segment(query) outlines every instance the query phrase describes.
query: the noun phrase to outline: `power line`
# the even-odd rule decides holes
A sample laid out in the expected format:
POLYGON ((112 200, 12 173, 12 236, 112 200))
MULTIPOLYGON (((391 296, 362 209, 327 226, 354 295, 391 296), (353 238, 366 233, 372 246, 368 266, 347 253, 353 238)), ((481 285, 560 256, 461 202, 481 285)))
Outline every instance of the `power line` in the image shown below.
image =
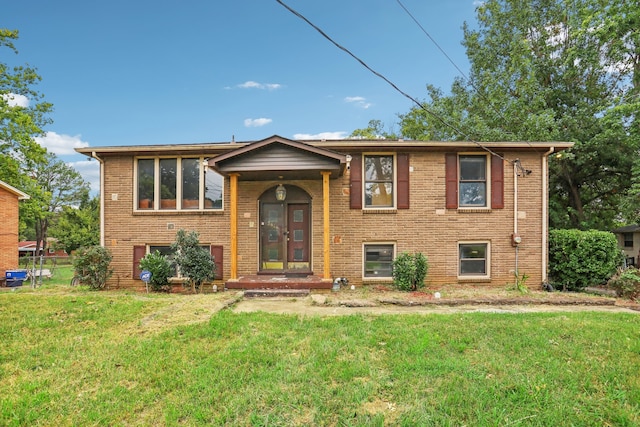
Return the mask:
MULTIPOLYGON (((457 70, 467 83, 472 86, 480 98, 484 100, 495 113, 506 122, 506 119, 500 110, 497 109, 493 104, 474 83, 472 79, 468 77, 445 51, 427 31, 413 15, 404 5, 400 0, 396 0, 399 5, 437 48, 457 70)), ((530 141, 526 141, 529 146, 537 152, 538 150, 532 145, 530 141)), ((515 136, 515 134, 511 131, 502 129, 508 134, 515 136)))
POLYGON ((403 91, 396 85, 382 74, 374 70, 361 59, 349 50, 335 41, 321 29, 301 14, 287 5, 281 0, 275 0, 280 4, 296 16, 304 21, 322 35, 326 39, 338 48, 346 53, 358 62, 369 71, 386 82, 395 90, 404 96, 415 104, 420 108, 443 124, 461 135, 465 136, 468 140, 492 155, 510 163, 515 165, 515 162, 506 158, 480 143, 469 137, 467 133, 462 131, 455 126, 449 123, 440 116, 427 108, 420 102, 410 95, 403 91))

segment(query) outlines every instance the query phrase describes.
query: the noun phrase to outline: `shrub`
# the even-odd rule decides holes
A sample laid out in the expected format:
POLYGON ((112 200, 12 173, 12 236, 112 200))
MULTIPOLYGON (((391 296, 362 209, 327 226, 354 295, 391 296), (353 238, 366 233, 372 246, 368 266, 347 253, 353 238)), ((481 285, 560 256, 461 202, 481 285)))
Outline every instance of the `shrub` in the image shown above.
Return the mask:
POLYGON ((111 253, 107 248, 100 246, 92 246, 85 248, 81 248, 77 250, 73 263, 75 274, 80 280, 81 284, 86 285, 95 290, 104 288, 108 279, 114 271, 108 267, 112 259, 111 253))
POLYGON ((428 259, 421 253, 411 254, 407 252, 404 252, 397 257, 393 262, 393 281, 395 286, 400 290, 407 291, 412 290, 414 291, 420 288, 424 287, 424 280, 427 274, 428 268, 428 259))
POLYGON ((618 248, 616 236, 609 232, 591 230, 587 231, 575 230, 550 230, 549 235, 549 274, 551 279, 556 285, 556 289, 571 290, 580 290, 585 287, 604 284, 616 271, 621 264, 623 259, 622 251, 618 248))
POLYGON ((619 269, 617 273, 608 281, 608 286, 616 291, 616 295, 619 297, 635 300, 640 298, 640 270, 632 267, 627 269, 619 269))
POLYGON ((169 279, 172 275, 172 270, 171 265, 166 256, 161 254, 158 250, 153 253, 150 253, 140 260, 140 269, 151 272, 151 277, 149 284, 154 291, 170 291, 170 286, 169 279))
POLYGON ((174 261, 178 268, 182 276, 186 278, 186 284, 191 286, 193 292, 199 291, 203 282, 211 280, 215 277, 215 263, 211 256, 209 251, 200 246, 197 232, 193 231, 189 232, 181 229, 177 232, 175 242, 171 245, 175 253, 174 261))

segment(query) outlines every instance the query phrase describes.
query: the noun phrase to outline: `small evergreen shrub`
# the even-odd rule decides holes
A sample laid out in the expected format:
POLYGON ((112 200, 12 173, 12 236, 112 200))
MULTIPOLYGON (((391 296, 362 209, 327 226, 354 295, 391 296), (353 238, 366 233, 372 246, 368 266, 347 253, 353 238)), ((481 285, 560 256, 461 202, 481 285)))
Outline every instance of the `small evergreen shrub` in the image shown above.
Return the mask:
POLYGON ((575 291, 589 286, 602 285, 613 275, 621 264, 623 259, 622 251, 618 247, 616 238, 613 233, 593 230, 585 231, 571 229, 573 230, 549 230, 549 275, 556 289, 575 291))
POLYGON ((80 280, 81 284, 89 286, 91 289, 98 290, 104 288, 108 279, 114 271, 109 266, 113 256, 107 248, 100 246, 93 246, 85 248, 81 248, 77 250, 73 263, 75 274, 80 280))
POLYGON ((174 261, 182 277, 186 278, 186 284, 191 286, 192 293, 200 290, 202 283, 214 279, 215 275, 215 263, 209 251, 200 246, 198 233, 194 231, 188 232, 182 229, 177 232, 175 242, 171 245, 175 253, 174 261))
POLYGON ((424 287, 424 280, 428 271, 428 261, 425 255, 419 252, 414 254, 404 252, 393 260, 393 282, 395 287, 400 290, 407 291, 414 291, 424 287))
POLYGON ((608 287, 615 290, 618 297, 634 300, 640 299, 640 270, 632 267, 625 269, 619 269, 617 273, 608 281, 608 287))
POLYGON ((149 284, 153 291, 161 291, 168 292, 170 288, 169 278, 172 274, 171 264, 165 255, 163 255, 158 251, 148 254, 140 260, 140 269, 149 271, 152 275, 149 284))

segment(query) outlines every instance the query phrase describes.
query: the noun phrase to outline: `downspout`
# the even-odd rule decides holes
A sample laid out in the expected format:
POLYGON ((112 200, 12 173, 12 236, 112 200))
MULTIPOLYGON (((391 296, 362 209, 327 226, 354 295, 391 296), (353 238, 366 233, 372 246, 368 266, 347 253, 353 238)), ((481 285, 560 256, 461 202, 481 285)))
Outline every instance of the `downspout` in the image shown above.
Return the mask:
POLYGON ((549 198, 548 179, 548 157, 556 150, 552 146, 547 152, 543 153, 542 162, 542 261, 541 265, 542 271, 542 282, 545 283, 548 279, 547 275, 548 253, 548 202, 549 198))
POLYGON ((515 248, 515 274, 516 286, 518 281, 519 273, 519 265, 518 261, 519 249, 519 242, 515 241, 518 235, 518 171, 519 161, 517 158, 513 163, 514 180, 514 184, 513 221, 513 227, 512 244, 515 248))
POLYGON ((105 195, 104 194, 104 164, 103 160, 99 157, 95 151, 91 152, 91 157, 96 159, 100 164, 100 245, 104 247, 105 246, 104 225, 104 199, 105 195))

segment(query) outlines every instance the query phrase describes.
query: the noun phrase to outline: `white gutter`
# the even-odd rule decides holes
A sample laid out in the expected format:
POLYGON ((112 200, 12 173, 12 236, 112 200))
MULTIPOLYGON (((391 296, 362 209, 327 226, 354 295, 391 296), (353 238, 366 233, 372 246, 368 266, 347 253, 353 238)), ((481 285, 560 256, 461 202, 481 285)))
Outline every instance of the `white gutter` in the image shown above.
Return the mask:
POLYGON ((104 223, 104 210, 105 205, 104 182, 104 165, 103 160, 99 157, 95 151, 90 154, 94 158, 100 163, 100 245, 104 247, 105 246, 104 223))
POLYGON ((551 147, 547 152, 543 153, 542 162, 542 243, 542 261, 541 265, 542 271, 542 280, 544 284, 548 279, 547 273, 548 255, 548 202, 549 198, 548 179, 548 157, 554 152, 555 148, 551 147))
POLYGON ((515 248, 515 275, 516 285, 519 278, 519 271, 518 258, 519 242, 514 241, 518 235, 518 172, 519 160, 513 161, 514 185, 514 195, 513 210, 514 208, 513 217, 513 228, 512 243, 515 248))

